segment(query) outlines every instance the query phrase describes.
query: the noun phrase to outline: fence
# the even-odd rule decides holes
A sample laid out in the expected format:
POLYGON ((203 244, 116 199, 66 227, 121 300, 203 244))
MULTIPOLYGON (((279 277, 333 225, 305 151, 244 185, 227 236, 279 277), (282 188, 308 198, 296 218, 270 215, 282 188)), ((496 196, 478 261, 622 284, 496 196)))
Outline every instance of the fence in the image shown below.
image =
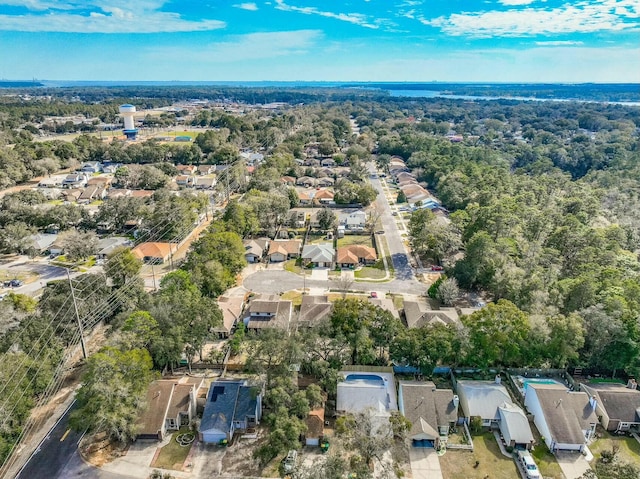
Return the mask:
POLYGON ((446 447, 447 449, 451 449, 468 450, 473 451, 474 447, 472 438, 466 422, 462 422, 463 430, 463 436, 467 443, 465 444, 461 444, 451 443, 447 442, 446 447))

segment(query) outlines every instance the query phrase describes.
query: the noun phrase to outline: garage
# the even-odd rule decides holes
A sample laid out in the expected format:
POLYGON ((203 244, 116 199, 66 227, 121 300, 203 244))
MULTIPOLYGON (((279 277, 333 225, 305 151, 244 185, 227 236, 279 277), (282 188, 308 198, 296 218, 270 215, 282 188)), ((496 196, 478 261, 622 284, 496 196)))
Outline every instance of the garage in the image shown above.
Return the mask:
POLYGON ((227 439, 226 434, 219 431, 202 431, 201 434, 201 439, 203 443, 210 444, 218 444, 223 440, 227 439))

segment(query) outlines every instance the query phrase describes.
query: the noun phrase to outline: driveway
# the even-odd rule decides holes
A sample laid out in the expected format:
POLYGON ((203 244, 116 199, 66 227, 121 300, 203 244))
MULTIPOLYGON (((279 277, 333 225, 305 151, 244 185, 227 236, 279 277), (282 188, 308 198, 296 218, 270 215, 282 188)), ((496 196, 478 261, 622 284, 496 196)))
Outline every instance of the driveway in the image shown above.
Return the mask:
POLYGON ((311 272, 310 279, 314 281, 328 281, 328 277, 329 269, 325 268, 316 268, 311 270, 311 272))
POLYGON ((581 477, 584 473, 590 469, 590 466, 582 454, 578 452, 557 452, 555 455, 562 471, 567 479, 576 479, 581 477))
POLYGON ((414 479, 443 479, 440 465, 436 450, 431 448, 419 448, 411 447, 409 452, 412 474, 414 479))

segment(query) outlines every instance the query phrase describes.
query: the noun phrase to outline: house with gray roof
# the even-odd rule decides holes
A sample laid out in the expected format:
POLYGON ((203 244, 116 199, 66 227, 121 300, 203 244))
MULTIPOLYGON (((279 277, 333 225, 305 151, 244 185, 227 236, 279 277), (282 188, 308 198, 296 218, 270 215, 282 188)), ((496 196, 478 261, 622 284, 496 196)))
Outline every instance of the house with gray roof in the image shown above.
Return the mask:
POLYGON ((456 390, 460 400, 460 406, 466 422, 468 423, 471 417, 477 416, 481 418, 483 426, 488 427, 500 421, 499 407, 505 403, 510 404, 514 404, 506 388, 501 383, 498 376, 495 381, 458 380, 456 383, 456 390))
POLYGON ((127 247, 133 245, 130 239, 126 237, 106 237, 98 240, 98 247, 96 253, 96 259, 104 259, 111 253, 118 248, 123 247, 127 247))
POLYGON ((315 267, 323 267, 330 268, 334 265, 335 251, 333 247, 330 243, 325 243, 323 244, 313 244, 304 246, 302 254, 302 258, 305 264, 315 267))
POLYGON ((231 441, 235 433, 246 431, 258 425, 261 418, 262 408, 262 396, 260 388, 249 385, 246 380, 216 380, 210 385, 199 430, 199 439, 206 444, 219 444, 223 441, 231 441))
POLYGON ((275 295, 263 295, 253 299, 249 305, 247 315, 244 319, 245 327, 256 332, 265 328, 279 328, 284 330, 288 330, 292 314, 292 301, 281 300, 279 296, 275 295))
POLYGON ((637 388, 637 384, 635 380, 631 378, 626 386, 621 384, 607 383, 597 383, 581 384, 581 389, 586 392, 589 396, 594 397, 596 402, 596 413, 605 429, 609 431, 618 432, 626 432, 633 428, 640 429, 640 392, 637 388))
POLYGON ((400 411, 412 424, 408 436, 411 440, 412 447, 433 447, 437 449, 446 444, 450 428, 456 425, 458 414, 459 398, 450 389, 437 389, 434 383, 429 381, 422 382, 414 381, 399 381, 398 402, 400 411))
POLYGON ((312 327, 330 316, 333 309, 333 305, 329 300, 327 295, 303 295, 299 313, 298 316, 298 326, 312 327))
POLYGON ((499 426, 502 437, 506 446, 512 447, 523 448, 529 450, 533 447, 534 439, 528 420, 523 410, 518 406, 505 402, 498 408, 499 416, 499 426))
POLYGON ((416 328, 437 323, 447 325, 461 326, 458 313, 455 308, 446 307, 435 309, 425 301, 404 301, 404 314, 408 328, 416 328))
POLYGON ((257 238, 259 239, 246 240, 243 242, 245 249, 245 258, 248 263, 256 263, 261 262, 264 257, 266 252, 268 249, 270 240, 267 238, 257 238))
POLYGON ((534 422, 550 451, 578 451, 582 452, 594 435, 597 422, 595 399, 591 399, 585 392, 570 391, 565 386, 558 384, 529 383, 527 389, 527 393, 525 397, 525 405, 527 409, 534 417, 534 422))

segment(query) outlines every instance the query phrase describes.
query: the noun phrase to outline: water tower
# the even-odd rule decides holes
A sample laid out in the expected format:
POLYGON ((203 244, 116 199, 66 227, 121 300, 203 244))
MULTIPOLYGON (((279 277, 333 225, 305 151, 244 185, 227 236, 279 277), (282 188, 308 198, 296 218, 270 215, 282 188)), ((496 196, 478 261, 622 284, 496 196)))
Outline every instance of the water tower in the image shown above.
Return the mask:
POLYGON ((135 106, 130 104, 124 104, 119 107, 119 112, 124 120, 124 127, 123 132, 128 140, 135 140, 137 136, 138 130, 135 128, 134 117, 136 110, 135 106))

